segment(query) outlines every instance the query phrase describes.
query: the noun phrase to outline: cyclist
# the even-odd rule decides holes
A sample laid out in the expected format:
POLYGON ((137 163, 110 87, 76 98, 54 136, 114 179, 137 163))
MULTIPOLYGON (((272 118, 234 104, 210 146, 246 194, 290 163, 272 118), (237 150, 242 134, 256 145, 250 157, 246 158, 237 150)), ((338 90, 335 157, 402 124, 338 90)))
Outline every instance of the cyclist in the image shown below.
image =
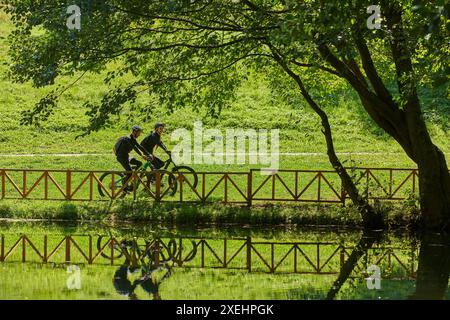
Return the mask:
MULTIPOLYGON (((132 127, 132 131, 130 135, 119 138, 114 147, 114 151, 117 160, 127 172, 126 176, 123 183, 124 184, 130 179, 132 175, 129 171, 132 171, 131 165, 136 166, 136 169, 142 166, 142 162, 134 158, 129 158, 129 153, 133 150, 146 160, 150 161, 153 157, 148 153, 146 149, 139 145, 136 139, 139 137, 142 132, 142 127, 135 125, 132 127)), ((125 188, 125 191, 132 191, 133 187, 130 185, 125 188)))
POLYGON ((153 155, 154 150, 155 146, 160 146, 170 157, 171 153, 163 143, 161 140, 161 136, 165 128, 165 124, 158 122, 155 126, 155 130, 142 140, 141 147, 149 151, 149 152, 153 158, 151 162, 155 169, 159 169, 163 167, 165 163, 160 159, 153 155))

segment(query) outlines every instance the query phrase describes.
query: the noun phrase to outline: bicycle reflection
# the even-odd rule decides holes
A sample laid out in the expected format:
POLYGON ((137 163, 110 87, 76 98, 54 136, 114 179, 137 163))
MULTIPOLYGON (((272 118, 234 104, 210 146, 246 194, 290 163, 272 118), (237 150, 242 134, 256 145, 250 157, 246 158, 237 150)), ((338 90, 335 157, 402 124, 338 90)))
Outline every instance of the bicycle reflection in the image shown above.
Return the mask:
MULTIPOLYGON (((125 240, 120 243, 120 251, 125 257, 125 262, 116 271, 113 278, 113 284, 117 293, 127 297, 131 300, 139 300, 135 290, 140 287, 147 293, 153 297, 153 300, 161 300, 159 289, 162 282, 173 274, 173 267, 194 258, 196 254, 196 247, 194 242, 194 249, 185 259, 181 258, 181 252, 178 252, 176 242, 172 239, 167 247, 158 242, 150 243, 146 242, 144 250, 137 244, 136 240, 129 241, 125 240), (138 274, 137 278, 133 281, 129 279, 135 277, 138 274), (166 256, 163 252, 166 252, 166 256)), ((180 245, 179 250, 182 250, 180 245)))

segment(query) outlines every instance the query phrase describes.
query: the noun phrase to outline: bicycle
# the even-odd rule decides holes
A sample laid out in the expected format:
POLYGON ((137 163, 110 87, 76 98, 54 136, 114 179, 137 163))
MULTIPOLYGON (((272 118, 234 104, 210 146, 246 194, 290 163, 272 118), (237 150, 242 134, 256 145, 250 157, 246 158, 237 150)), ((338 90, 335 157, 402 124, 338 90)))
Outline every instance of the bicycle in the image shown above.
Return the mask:
POLYGON ((187 181, 190 186, 195 190, 198 184, 198 176, 194 169, 188 166, 183 165, 181 166, 176 165, 170 153, 167 153, 169 157, 165 162, 164 160, 164 165, 162 168, 167 171, 170 164, 173 164, 173 168, 171 170, 172 173, 177 174, 178 178, 178 179, 183 179, 183 181, 187 181))
POLYGON ((98 184, 98 191, 101 197, 107 196, 104 189, 105 188, 112 193, 114 191, 120 193, 120 198, 124 198, 127 194, 135 192, 141 183, 144 184, 146 192, 154 197, 159 196, 160 199, 167 194, 172 197, 177 191, 177 179, 172 171, 157 169, 154 168, 150 161, 147 161, 139 168, 132 166, 133 172, 137 172, 137 178, 134 182, 132 177, 124 186, 124 180, 126 176, 126 173, 114 173, 108 172, 101 175, 99 179, 101 183, 98 184), (125 186, 132 185, 132 190, 128 190, 125 186))

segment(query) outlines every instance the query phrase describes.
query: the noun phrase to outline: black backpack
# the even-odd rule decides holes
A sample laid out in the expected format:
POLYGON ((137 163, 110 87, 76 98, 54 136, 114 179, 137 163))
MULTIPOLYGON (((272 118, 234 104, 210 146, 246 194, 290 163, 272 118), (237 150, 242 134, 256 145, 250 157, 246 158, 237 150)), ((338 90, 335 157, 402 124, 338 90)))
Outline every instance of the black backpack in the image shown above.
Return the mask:
POLYGON ((124 140, 126 140, 127 137, 125 136, 120 138, 119 138, 117 142, 115 143, 114 148, 113 150, 115 155, 117 156, 117 154, 121 145, 122 144, 124 140))

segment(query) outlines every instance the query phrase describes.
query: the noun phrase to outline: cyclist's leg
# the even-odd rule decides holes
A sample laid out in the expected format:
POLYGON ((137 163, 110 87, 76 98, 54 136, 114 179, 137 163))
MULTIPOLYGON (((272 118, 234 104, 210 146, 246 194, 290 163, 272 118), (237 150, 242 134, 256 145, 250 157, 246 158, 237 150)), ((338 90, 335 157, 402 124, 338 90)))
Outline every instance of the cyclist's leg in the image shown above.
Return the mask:
MULTIPOLYGON (((128 157, 119 157, 121 156, 117 157, 117 160, 122 166, 126 171, 132 171, 132 169, 129 162, 128 157)), ((127 172, 124 179, 123 180, 123 185, 131 178, 132 174, 127 172)), ((132 188, 131 184, 130 186, 129 184, 126 188, 127 191, 131 190, 132 188)))
POLYGON ((136 169, 139 169, 142 165, 143 163, 135 158, 130 158, 129 161, 130 164, 136 167, 136 169))
POLYGON ((154 169, 159 169, 163 167, 165 163, 166 162, 164 162, 160 159, 155 156, 153 156, 152 165, 156 168, 154 169))

